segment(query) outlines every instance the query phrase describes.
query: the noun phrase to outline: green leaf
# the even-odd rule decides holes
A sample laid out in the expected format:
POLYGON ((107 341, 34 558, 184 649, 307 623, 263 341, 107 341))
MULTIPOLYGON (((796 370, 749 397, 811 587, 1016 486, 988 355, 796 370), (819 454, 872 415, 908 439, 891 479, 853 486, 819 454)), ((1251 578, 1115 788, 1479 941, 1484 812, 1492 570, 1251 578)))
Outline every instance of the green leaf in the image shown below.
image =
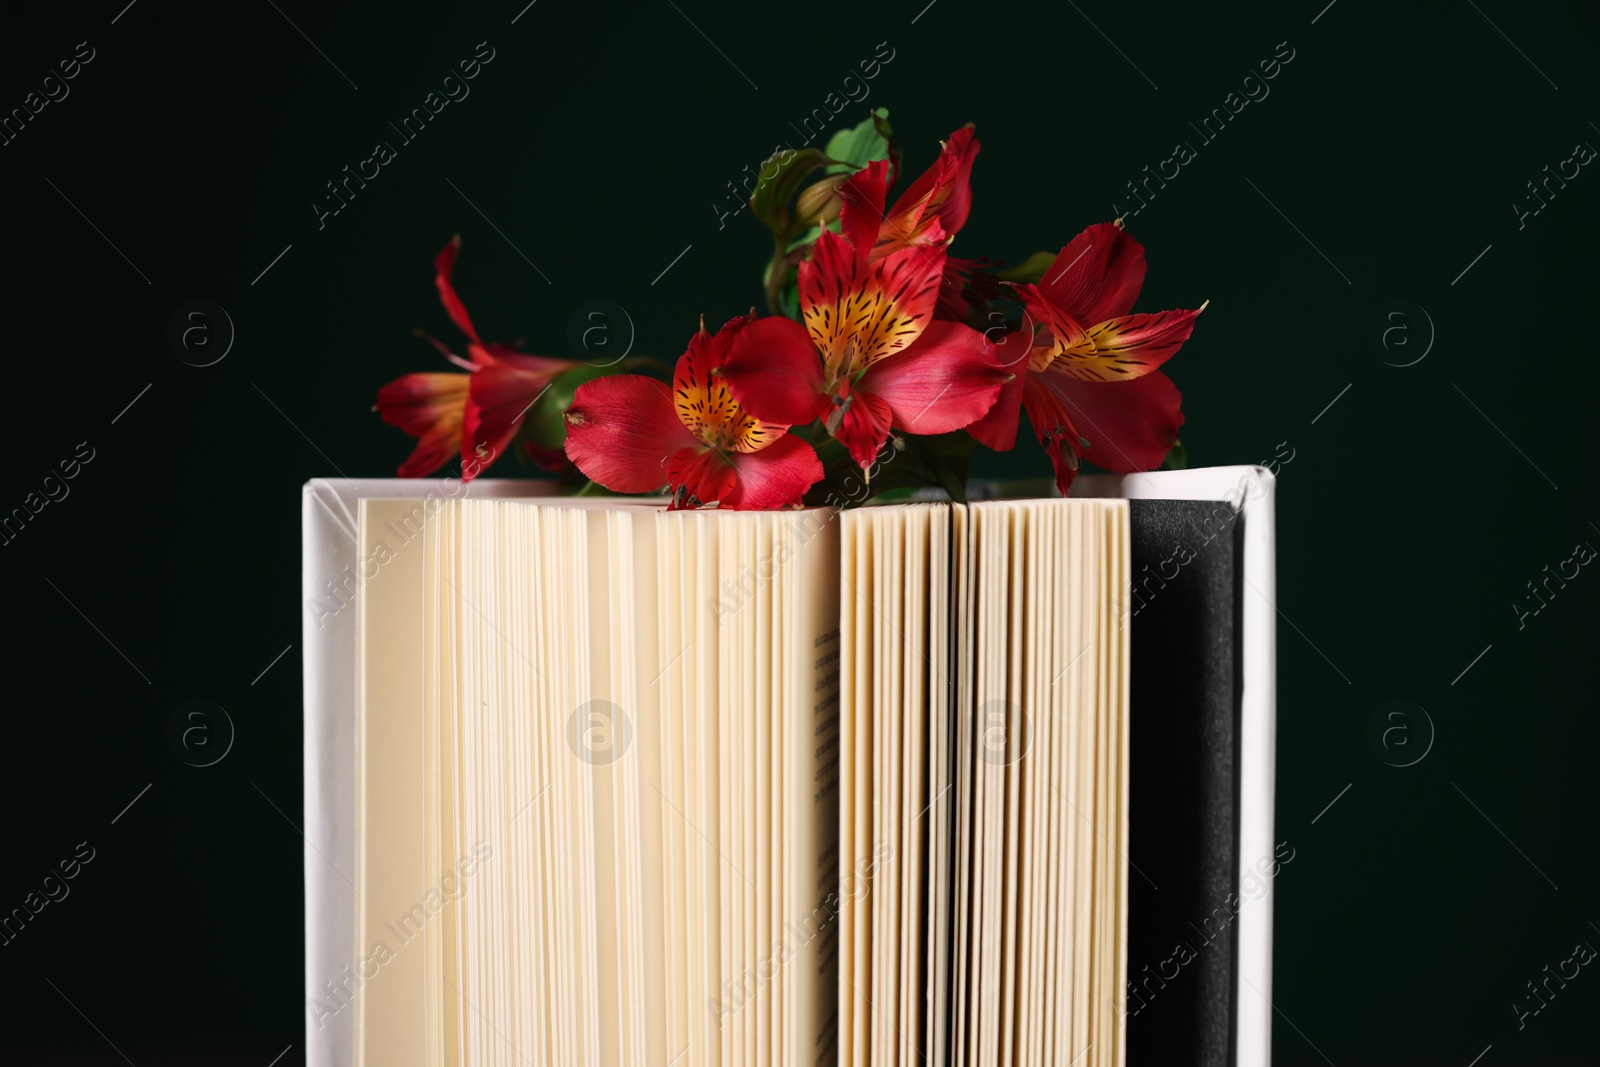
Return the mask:
POLYGON ((1181 470, 1188 469, 1188 461, 1186 451, 1181 441, 1175 441, 1165 458, 1164 467, 1174 470, 1181 470))
POLYGON ((774 155, 762 164, 756 188, 750 202, 753 213, 781 240, 788 240, 795 225, 789 204, 805 180, 816 168, 832 162, 828 156, 818 149, 808 148, 797 151, 785 150, 774 155))
POLYGON ((1039 282, 1055 258, 1053 254, 1041 251, 1033 254, 1021 263, 996 271, 996 276, 1006 281, 1022 284, 1035 284, 1039 282))
POLYGON ((879 455, 868 480, 836 440, 830 439, 816 447, 825 469, 825 478, 809 491, 804 501, 810 505, 856 506, 889 493, 930 487, 943 489, 954 501, 965 502, 965 483, 971 456, 976 446, 975 440, 963 430, 932 436, 894 435, 879 455))
POLYGON ((887 129, 887 109, 880 108, 871 113, 868 118, 852 128, 837 131, 828 141, 824 150, 827 155, 837 162, 830 164, 825 173, 831 175, 852 173, 877 160, 888 158, 890 150, 890 139, 880 131, 879 122, 887 129))

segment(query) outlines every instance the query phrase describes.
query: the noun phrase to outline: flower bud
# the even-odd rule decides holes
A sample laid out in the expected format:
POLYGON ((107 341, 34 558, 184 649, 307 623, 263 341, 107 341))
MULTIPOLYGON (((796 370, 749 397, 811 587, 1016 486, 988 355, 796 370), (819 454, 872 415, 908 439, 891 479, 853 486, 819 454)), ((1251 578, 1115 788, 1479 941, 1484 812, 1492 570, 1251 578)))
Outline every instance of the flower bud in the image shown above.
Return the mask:
POLYGON ((842 200, 837 191, 848 178, 850 174, 838 174, 822 178, 803 189, 799 194, 796 205, 797 221, 807 227, 814 225, 824 225, 839 218, 842 210, 842 200))

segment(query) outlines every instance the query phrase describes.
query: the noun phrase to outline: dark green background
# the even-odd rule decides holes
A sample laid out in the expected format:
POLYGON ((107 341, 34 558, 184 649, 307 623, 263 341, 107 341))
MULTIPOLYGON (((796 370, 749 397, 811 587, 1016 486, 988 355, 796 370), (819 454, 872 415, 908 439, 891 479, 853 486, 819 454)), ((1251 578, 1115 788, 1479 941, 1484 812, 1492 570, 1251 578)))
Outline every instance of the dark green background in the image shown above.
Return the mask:
MULTIPOLYGON (((715 7, 707 0, 577 4, 571 0, 477 4, 172 3, 97 3, 0 8, 0 109, 10 109, 83 39, 97 56, 0 156, 7 266, 7 512, 84 440, 96 459, 0 553, 9 609, 3 912, 86 839, 97 857, 0 955, 1 1045, 34 1050, 1 1058, 121 1063, 220 1062, 303 1056, 302 923, 299 487, 311 475, 389 475, 410 445, 368 411, 377 385, 405 371, 443 368, 410 328, 450 332, 431 285, 430 257, 454 231, 466 241, 457 281, 484 334, 563 356, 573 310, 597 298, 628 309, 640 352, 675 357, 702 312, 719 322, 757 302, 766 234, 748 218, 719 229, 713 203, 885 40, 895 50, 866 103, 888 107, 918 171, 950 129, 975 120, 985 146, 974 175, 975 212, 955 251, 1021 259, 1130 204, 1123 191, 1286 40, 1296 58, 1128 227, 1149 249, 1142 311, 1213 302, 1169 372, 1184 392, 1193 464, 1255 463, 1292 448, 1278 482, 1279 709, 1277 835, 1297 851, 1276 882, 1275 1062, 1286 1064, 1438 1063, 1572 1063, 1593 1060, 1600 977, 1590 966, 1520 1032, 1511 1005, 1529 979, 1600 936, 1595 837, 1594 614, 1600 579, 1589 567, 1519 632, 1512 600, 1581 541, 1600 544, 1591 441, 1597 378, 1592 318, 1600 179, 1589 166, 1519 231, 1511 202, 1580 140, 1599 144, 1594 6, 1344 1, 1243 5, 935 2, 876 4, 715 7), (394 163, 320 232, 311 201, 482 40, 497 58, 394 163), (227 760, 203 770, 176 761, 163 733, 173 708, 198 697, 224 705, 239 731, 227 760), (167 350, 168 315, 195 297, 225 306, 239 334, 224 362, 196 370, 167 350), (1438 733, 1426 760, 1403 770, 1380 763, 1365 739, 1369 717, 1392 698, 1425 706, 1438 733), (1391 368, 1367 339, 1368 322, 1400 299, 1426 308, 1438 336, 1422 363, 1391 368)), ((1031 443, 987 471, 1043 473, 1031 443)))

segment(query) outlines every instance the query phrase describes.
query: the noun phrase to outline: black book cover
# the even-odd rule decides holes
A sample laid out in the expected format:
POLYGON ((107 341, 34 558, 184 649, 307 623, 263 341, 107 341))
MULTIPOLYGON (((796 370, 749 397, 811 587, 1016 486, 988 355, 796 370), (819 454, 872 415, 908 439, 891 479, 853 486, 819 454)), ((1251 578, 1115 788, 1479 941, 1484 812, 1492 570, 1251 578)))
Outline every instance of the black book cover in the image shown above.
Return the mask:
POLYGON ((1232 1065, 1235 1045, 1236 933, 1239 856, 1238 754, 1242 655, 1242 518, 1220 501, 1133 500, 1131 506, 1132 581, 1120 610, 1131 627, 1130 813, 1128 986, 1118 999, 1131 1067, 1184 1063, 1208 1067, 1232 1065))

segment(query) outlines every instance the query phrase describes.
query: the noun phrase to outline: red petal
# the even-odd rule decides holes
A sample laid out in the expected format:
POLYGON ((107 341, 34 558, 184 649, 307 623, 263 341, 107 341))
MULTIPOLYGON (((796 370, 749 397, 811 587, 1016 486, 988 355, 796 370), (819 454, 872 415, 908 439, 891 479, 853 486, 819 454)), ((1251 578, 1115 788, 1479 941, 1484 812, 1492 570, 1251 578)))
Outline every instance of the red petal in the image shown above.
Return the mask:
POLYGON ((737 474, 729 455, 699 443, 680 449, 667 458, 665 465, 667 484, 675 490, 672 508, 679 507, 677 489, 681 488, 688 497, 687 506, 720 502, 732 496, 737 488, 737 474))
POLYGON ((403 376, 383 386, 377 396, 377 409, 384 422, 419 438, 417 446, 398 470, 400 477, 419 477, 433 472, 460 453, 462 438, 463 413, 467 401, 470 375, 451 373, 416 373, 403 376))
POLYGON ((588 478, 618 493, 644 493, 658 490, 668 483, 664 461, 683 448, 700 446, 674 414, 669 388, 658 380, 638 375, 611 375, 579 385, 565 417, 567 429, 566 453, 588 478))
POLYGON ((894 427, 907 433, 936 434, 963 428, 983 417, 992 408, 1008 374, 996 362, 993 345, 981 334, 959 323, 937 321, 930 323, 916 343, 905 352, 875 363, 856 384, 857 395, 869 393, 886 403, 892 413, 894 427))
POLYGON ((1080 357, 1071 351, 1056 361, 1054 367, 1074 377, 1089 381, 1114 382, 1132 380, 1152 372, 1173 356, 1190 336, 1201 309, 1176 310, 1150 314, 1136 314, 1104 321, 1088 329, 1087 334, 1094 347, 1093 355, 1080 357))
POLYGON ((1130 381, 1106 383, 1080 381, 1050 372, 1039 375, 1048 389, 1062 399, 1088 444, 1079 446, 1078 453, 1098 466, 1117 473, 1151 470, 1159 466, 1175 443, 1184 420, 1179 391, 1169 377, 1160 371, 1130 381))
POLYGON ((467 396, 470 374, 440 372, 407 374, 384 385, 378 392, 376 407, 384 422, 401 429, 413 436, 420 436, 444 418, 454 418, 458 424, 467 396))
POLYGON ((842 201, 841 230, 860 256, 869 257, 877 240, 880 228, 884 222, 884 206, 887 182, 888 160, 880 160, 869 164, 846 180, 838 191, 842 201))
POLYGON ((440 295, 441 302, 452 321, 464 334, 474 341, 480 340, 467 312, 453 287, 452 278, 455 261, 459 251, 461 240, 460 235, 455 235, 438 254, 434 262, 436 273, 435 283, 440 295))
POLYGON ((1038 440, 1052 463, 1059 491, 1066 496, 1080 465, 1077 458, 1078 434, 1058 392, 1047 387, 1044 382, 1046 375, 1032 372, 1026 378, 1023 393, 1023 404, 1038 440))
POLYGON ((954 132, 945 143, 938 161, 914 181, 897 200, 881 227, 874 256, 881 257, 898 248, 939 242, 962 228, 970 212, 970 171, 980 146, 970 125, 954 132))
POLYGON ((492 364, 501 364, 545 379, 580 365, 578 361, 541 356, 521 352, 506 345, 495 343, 484 345, 474 343, 468 345, 473 364, 479 367, 492 364))
POLYGON ((847 384, 841 383, 842 396, 837 400, 842 411, 837 425, 832 428, 832 435, 844 445, 854 461, 863 469, 869 468, 890 434, 893 418, 889 403, 871 393, 850 391, 847 384))
POLYGON ((1051 344, 1038 368, 1048 365, 1051 369, 1085 381, 1125 382, 1154 371, 1175 354, 1192 332, 1194 321, 1202 309, 1131 315, 1102 321, 1084 330, 1076 319, 1048 300, 1034 285, 1020 285, 1015 288, 1031 316, 1051 332, 1051 344))
POLYGON ((572 468, 573 464, 562 448, 544 448, 526 439, 520 444, 529 460, 539 469, 554 473, 562 473, 572 468))
POLYGON ((755 321, 750 315, 729 320, 714 336, 702 329, 695 334, 676 365, 673 382, 673 401, 678 418, 695 438, 723 447, 726 451, 753 452, 764 447, 787 430, 788 424, 756 419, 735 397, 728 383, 720 373, 733 343, 745 328, 755 321))
POLYGON ((1113 223, 1099 223, 1086 229, 1065 246, 1041 278, 1038 287, 1047 299, 1080 324, 1094 324, 1130 313, 1142 287, 1146 271, 1143 246, 1113 223))
POLYGON ((974 127, 969 124, 951 134, 945 143, 943 155, 952 160, 941 191, 931 198, 927 210, 937 213, 940 225, 948 234, 955 234, 963 228, 970 214, 971 202, 970 177, 972 168, 982 144, 976 140, 974 127))
POLYGON ((799 266, 799 299, 804 322, 828 369, 841 375, 860 370, 883 357, 909 346, 932 319, 946 254, 943 246, 904 249, 870 265, 843 239, 825 230, 815 244, 811 260, 799 266))
POLYGON ((982 444, 997 451, 1009 451, 1015 446, 1020 417, 1020 408, 1025 380, 1029 372, 1028 359, 1033 340, 1032 329, 1022 329, 1003 335, 995 345, 995 359, 1001 367, 1014 377, 1003 383, 995 403, 984 417, 967 427, 969 433, 982 444))
POLYGON ((947 256, 942 274, 941 283, 935 311, 935 317, 965 323, 973 312, 973 303, 967 293, 972 271, 979 261, 947 256))
POLYGON ((816 417, 818 399, 826 386, 820 357, 805 328, 791 320, 774 316, 757 319, 738 331, 723 360, 721 374, 738 403, 757 419, 787 426, 808 423, 816 417))
POLYGON ((1071 350, 1092 351, 1092 347, 1082 326, 1071 316, 1044 296, 1034 284, 1024 284, 1013 287, 1025 306, 1024 328, 1030 329, 1037 324, 1047 332, 1038 339, 1041 346, 1048 346, 1049 352, 1035 354, 1039 369, 1065 352, 1071 350))
POLYGON ((815 451, 809 443, 792 434, 786 434, 758 452, 732 454, 732 459, 738 480, 735 489, 725 502, 730 507, 738 509, 767 509, 787 507, 799 503, 807 490, 823 478, 824 471, 815 451))
POLYGON ((512 438, 520 427, 527 410, 549 386, 549 375, 532 373, 509 365, 495 363, 482 367, 471 375, 471 387, 464 415, 463 459, 477 459, 480 465, 486 465, 504 454, 512 438))

